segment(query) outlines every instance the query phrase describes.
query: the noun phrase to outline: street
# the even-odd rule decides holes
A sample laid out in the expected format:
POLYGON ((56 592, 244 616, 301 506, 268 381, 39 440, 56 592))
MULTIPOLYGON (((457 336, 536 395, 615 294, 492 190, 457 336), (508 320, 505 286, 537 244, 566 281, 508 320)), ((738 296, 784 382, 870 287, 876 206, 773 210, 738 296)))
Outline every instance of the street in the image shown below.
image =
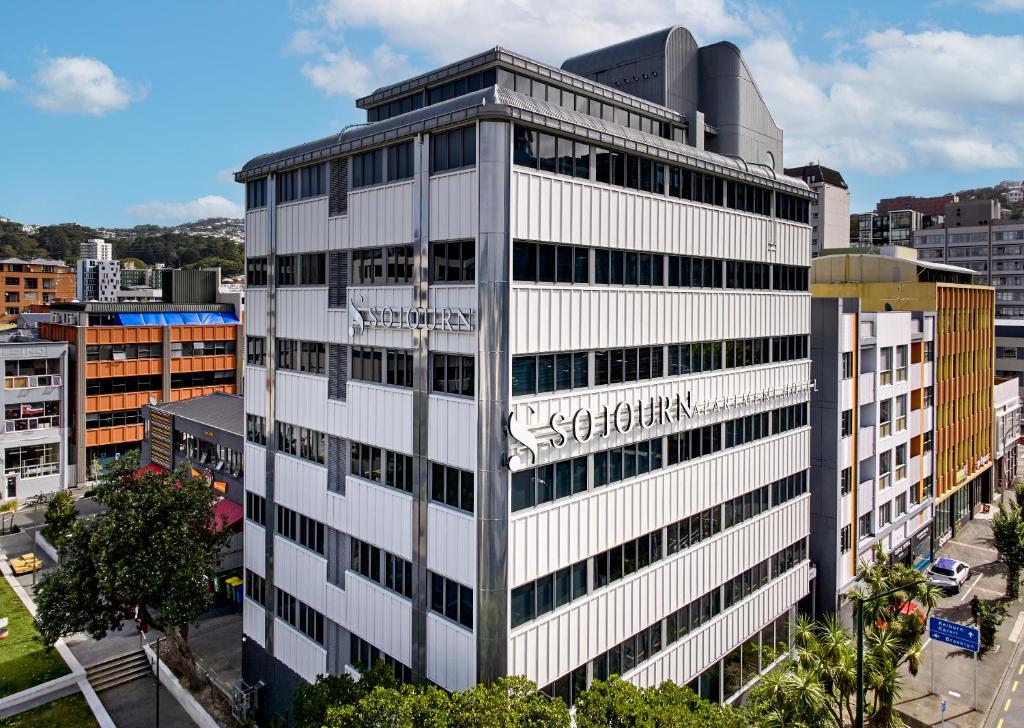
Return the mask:
MULTIPOLYGON (((997 693, 991 712, 985 725, 994 728, 1024 728, 1024 678, 1024 655, 1019 651, 997 693)), ((1009 636, 1011 649, 1019 645, 1024 636, 1024 611, 1013 622, 1009 636)))

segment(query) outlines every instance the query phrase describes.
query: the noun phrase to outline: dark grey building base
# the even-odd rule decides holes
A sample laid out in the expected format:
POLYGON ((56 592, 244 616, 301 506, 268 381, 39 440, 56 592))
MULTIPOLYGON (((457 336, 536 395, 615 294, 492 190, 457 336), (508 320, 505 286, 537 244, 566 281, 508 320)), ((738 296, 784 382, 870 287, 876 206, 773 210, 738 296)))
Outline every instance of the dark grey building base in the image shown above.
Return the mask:
POLYGON ((256 692, 258 704, 257 719, 259 725, 271 725, 275 717, 284 725, 292 725, 292 697, 297 688, 305 682, 301 677, 282 662, 268 653, 250 637, 243 635, 242 666, 243 681, 247 684, 260 686, 256 692))

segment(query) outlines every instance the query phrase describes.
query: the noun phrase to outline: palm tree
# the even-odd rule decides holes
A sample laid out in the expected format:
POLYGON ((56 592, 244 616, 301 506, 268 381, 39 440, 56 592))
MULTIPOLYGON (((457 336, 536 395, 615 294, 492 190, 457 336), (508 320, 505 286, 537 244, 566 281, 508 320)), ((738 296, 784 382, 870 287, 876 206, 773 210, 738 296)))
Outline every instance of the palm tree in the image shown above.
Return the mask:
POLYGON ((1006 502, 1001 502, 998 511, 993 518, 993 534, 995 546, 999 554, 999 559, 1007 566, 1006 594, 1009 599, 1016 600, 1019 596, 1019 589, 1021 578, 1021 572, 1024 567, 1024 507, 1024 484, 1018 483, 1015 487, 1015 503, 1008 508, 1006 502))

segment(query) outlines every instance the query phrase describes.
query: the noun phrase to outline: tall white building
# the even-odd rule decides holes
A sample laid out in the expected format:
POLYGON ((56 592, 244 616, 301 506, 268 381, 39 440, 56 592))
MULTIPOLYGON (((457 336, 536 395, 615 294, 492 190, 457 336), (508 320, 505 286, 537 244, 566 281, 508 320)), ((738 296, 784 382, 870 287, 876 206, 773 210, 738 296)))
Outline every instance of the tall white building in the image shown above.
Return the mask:
POLYGON ((788 647, 792 608, 808 591, 808 466, 810 191, 804 182, 781 175, 781 139, 734 45, 698 47, 686 30, 677 27, 550 67, 498 48, 378 91, 359 102, 371 123, 248 162, 235 178, 247 184, 246 569, 244 680, 261 687, 261 707, 283 713, 298 682, 384 658, 403 679, 426 680, 455 691, 506 674, 521 674, 569 702, 593 679, 619 673, 638 684, 690 683, 711 700, 733 700, 788 647))
POLYGON ((840 172, 824 166, 819 163, 785 169, 786 175, 802 179, 808 184, 816 196, 809 209, 809 220, 811 227, 811 242, 812 254, 816 255, 826 249, 849 248, 851 235, 850 214, 850 194, 848 186, 840 172))
POLYGON ((117 300, 117 294, 120 287, 120 263, 117 261, 80 258, 77 264, 76 297, 79 301, 113 302, 117 300))
POLYGON ((935 312, 862 311, 860 298, 815 297, 812 302, 811 352, 816 390, 811 399, 811 518, 810 555, 816 566, 815 607, 818 613, 833 613, 841 607, 840 596, 854 584, 858 563, 871 559, 874 546, 881 544, 892 562, 922 566, 931 560, 933 543, 934 491, 935 312))
POLYGON ((80 250, 79 257, 83 258, 106 261, 112 260, 113 256, 113 245, 100 237, 95 239, 90 239, 80 244, 80 250))

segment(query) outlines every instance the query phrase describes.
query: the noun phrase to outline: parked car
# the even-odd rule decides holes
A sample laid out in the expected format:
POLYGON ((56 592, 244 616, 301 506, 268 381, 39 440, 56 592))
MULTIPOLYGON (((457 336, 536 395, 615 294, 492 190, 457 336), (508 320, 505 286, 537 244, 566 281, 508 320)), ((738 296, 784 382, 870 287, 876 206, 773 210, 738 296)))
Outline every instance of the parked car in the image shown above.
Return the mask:
POLYGON ((927 570, 927 578, 930 583, 944 588, 953 593, 957 593, 970 576, 970 566, 966 563, 958 560, 947 558, 940 558, 927 570))

